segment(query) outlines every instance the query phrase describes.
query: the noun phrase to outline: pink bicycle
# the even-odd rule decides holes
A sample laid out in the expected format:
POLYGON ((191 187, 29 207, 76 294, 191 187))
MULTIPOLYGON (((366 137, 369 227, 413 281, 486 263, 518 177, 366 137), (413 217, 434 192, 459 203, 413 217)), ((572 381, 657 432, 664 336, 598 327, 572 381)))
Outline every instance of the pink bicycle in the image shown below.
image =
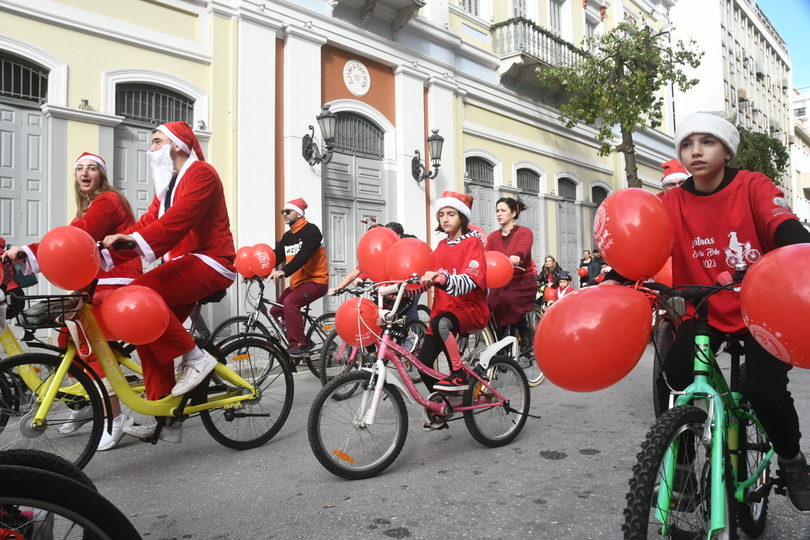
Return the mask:
POLYGON ((474 439, 485 446, 496 447, 508 444, 519 435, 529 415, 530 388, 523 370, 513 358, 517 356, 517 340, 510 336, 474 352, 464 369, 469 376, 470 388, 462 393, 435 392, 424 397, 408 373, 408 366, 414 366, 421 373, 437 379, 448 376, 425 365, 406 349, 396 343, 392 334, 397 311, 405 290, 405 284, 419 282, 417 278, 397 284, 398 293, 392 310, 383 309, 381 299, 379 305, 383 334, 376 344, 377 356, 372 364, 341 374, 330 381, 317 395, 311 407, 308 422, 308 435, 311 448, 319 462, 333 474, 349 479, 361 479, 375 476, 392 464, 403 448, 408 430, 408 418, 405 401, 423 407, 425 421, 440 429, 458 413, 463 416, 467 428, 474 439), (510 346, 512 356, 497 354, 510 346))

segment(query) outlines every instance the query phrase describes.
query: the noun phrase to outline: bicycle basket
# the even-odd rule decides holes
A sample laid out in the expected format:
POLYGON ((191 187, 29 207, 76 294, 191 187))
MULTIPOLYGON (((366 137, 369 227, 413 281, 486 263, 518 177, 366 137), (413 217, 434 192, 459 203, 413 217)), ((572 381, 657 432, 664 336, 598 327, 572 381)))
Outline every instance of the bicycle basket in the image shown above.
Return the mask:
POLYGON ((82 305, 82 295, 61 295, 59 296, 28 296, 23 299, 28 303, 28 307, 19 313, 17 317, 18 325, 24 328, 62 328, 64 319, 70 319, 78 312, 82 305))

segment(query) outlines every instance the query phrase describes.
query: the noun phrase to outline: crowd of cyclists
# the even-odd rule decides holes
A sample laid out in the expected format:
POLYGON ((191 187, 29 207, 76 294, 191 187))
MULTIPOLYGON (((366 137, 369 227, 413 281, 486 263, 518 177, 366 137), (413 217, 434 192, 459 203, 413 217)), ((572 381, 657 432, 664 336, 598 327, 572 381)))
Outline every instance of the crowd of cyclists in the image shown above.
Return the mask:
MULTIPOLYGON (((198 300, 229 287, 236 279, 235 252, 222 185, 215 169, 206 162, 190 125, 177 122, 159 126, 155 131, 150 154, 156 196, 146 214, 136 221, 128 203, 108 182, 103 158, 85 152, 76 161, 74 182, 78 211, 72 223, 105 245, 98 285, 113 289, 133 283, 152 288, 164 298, 173 316, 165 333, 153 343, 137 346, 149 399, 190 392, 214 367, 217 361, 198 347, 182 325, 198 300), (134 242, 136 249, 122 251, 110 250, 117 241, 134 242), (143 274, 140 261, 162 261, 160 265, 143 274), (174 360, 182 356, 178 379, 174 360)), ((429 329, 418 359, 429 365, 443 352, 452 368, 445 380, 423 380, 429 389, 460 393, 468 388, 456 339, 461 334, 487 326, 492 316, 500 333, 513 324, 524 337, 530 333, 525 316, 537 303, 551 303, 572 293, 576 282, 582 287, 622 281, 597 251, 585 251, 574 276, 549 255, 538 269, 532 258, 533 231, 518 222, 526 205, 510 196, 497 200, 494 210, 500 228, 486 235, 472 224, 472 196, 447 190, 433 203, 432 214, 436 221, 435 231, 445 235, 434 250, 437 268, 421 275, 421 287, 408 294, 418 295, 433 289, 429 329), (486 251, 499 251, 508 257, 514 269, 506 286, 489 290, 486 277, 486 251)), ((759 174, 728 168, 727 163, 735 155, 740 136, 733 125, 709 113, 696 113, 680 122, 676 135, 676 151, 687 172, 676 171, 675 184, 662 199, 676 219, 676 246, 673 255, 674 279, 697 283, 714 279, 714 274, 692 271, 692 238, 725 239, 728 227, 756 241, 762 253, 781 245, 810 241, 810 234, 797 221, 773 182, 759 174), (710 219, 722 215, 722 226, 710 219)), ((286 306, 272 315, 285 318, 292 358, 305 356, 308 346, 301 331, 299 308, 326 295, 329 281, 323 237, 319 228, 305 219, 307 203, 301 198, 289 200, 281 211, 289 228, 275 247, 279 267, 268 277, 288 280, 279 300, 286 306)), ((758 370, 755 380, 769 382, 750 398, 775 445, 780 467, 786 471, 791 506, 810 514, 810 472, 799 446, 799 423, 787 385, 788 366, 752 345, 749 363, 768 367, 758 370)), ((114 447, 126 433, 144 439, 154 432, 155 424, 136 426, 112 403, 113 430, 105 436, 99 451, 114 447)), ((25 251, 24 274, 38 272, 36 244, 8 249, 1 257, 16 263, 18 253, 25 251)), ((746 333, 737 304, 724 307, 719 331, 746 333)), ((183 424, 167 422, 159 437, 170 442, 181 442, 183 424)), ((679 374, 672 356, 665 365, 676 385, 679 374)), ((682 326, 672 352, 687 340, 688 326, 682 326)), ((64 429, 80 425, 82 418, 71 418, 64 429)), ((400 224, 392 223, 388 226, 403 235, 400 224)), ((672 163, 664 172, 672 178, 672 163)))

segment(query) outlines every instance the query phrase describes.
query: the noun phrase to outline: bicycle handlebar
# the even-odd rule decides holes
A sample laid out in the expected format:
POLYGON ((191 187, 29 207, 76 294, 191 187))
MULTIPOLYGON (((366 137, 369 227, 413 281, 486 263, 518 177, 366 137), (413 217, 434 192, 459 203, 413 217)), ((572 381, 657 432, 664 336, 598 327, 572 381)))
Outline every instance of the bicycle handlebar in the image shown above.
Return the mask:
MULTIPOLYGON (((112 243, 112 251, 117 251, 133 250, 137 247, 137 243, 134 241, 124 241, 120 240, 112 243)), ((105 249, 102 241, 97 241, 96 243, 99 250, 105 249)))

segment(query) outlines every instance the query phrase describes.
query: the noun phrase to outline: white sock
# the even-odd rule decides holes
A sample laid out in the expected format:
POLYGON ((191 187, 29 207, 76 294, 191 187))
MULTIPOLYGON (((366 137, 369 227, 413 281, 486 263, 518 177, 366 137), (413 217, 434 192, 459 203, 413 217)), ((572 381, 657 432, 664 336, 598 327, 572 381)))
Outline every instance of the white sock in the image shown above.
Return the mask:
POLYGON ((183 356, 184 361, 192 363, 199 361, 205 358, 204 352, 195 345, 195 346, 192 350, 185 354, 183 356))

